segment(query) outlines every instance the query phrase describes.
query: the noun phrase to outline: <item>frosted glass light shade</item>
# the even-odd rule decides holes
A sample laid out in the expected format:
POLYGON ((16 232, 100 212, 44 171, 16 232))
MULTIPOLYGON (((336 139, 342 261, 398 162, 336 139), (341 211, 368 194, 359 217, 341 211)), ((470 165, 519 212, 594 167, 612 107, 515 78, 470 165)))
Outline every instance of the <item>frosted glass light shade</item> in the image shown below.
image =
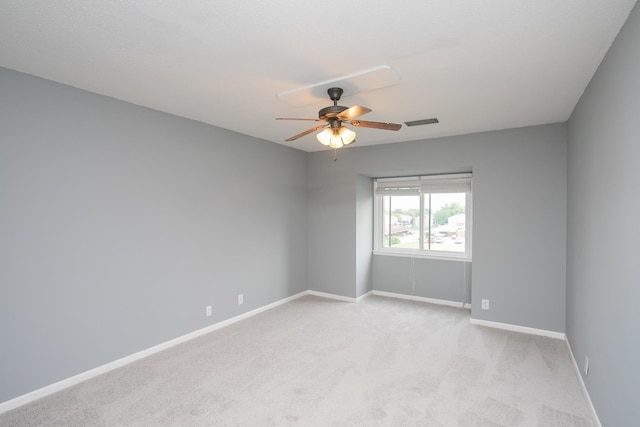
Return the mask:
POLYGON ((322 144, 326 146, 330 146, 329 145, 333 136, 333 132, 331 129, 327 128, 321 132, 316 135, 318 141, 322 144))
POLYGON ((337 135, 332 136, 331 141, 328 146, 335 149, 340 148, 344 145, 340 136, 336 134, 337 135))
POLYGON ((351 143, 355 140, 356 135, 357 134, 344 126, 340 128, 339 133, 340 136, 344 145, 347 145, 351 143))

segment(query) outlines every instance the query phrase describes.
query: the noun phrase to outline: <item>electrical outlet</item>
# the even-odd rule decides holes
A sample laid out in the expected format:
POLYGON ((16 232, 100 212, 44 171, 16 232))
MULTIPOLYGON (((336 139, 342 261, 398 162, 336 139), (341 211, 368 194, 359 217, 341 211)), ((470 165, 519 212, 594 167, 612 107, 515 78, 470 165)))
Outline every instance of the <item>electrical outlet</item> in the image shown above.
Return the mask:
POLYGON ((484 310, 489 310, 490 308, 490 301, 487 299, 482 299, 481 302, 481 308, 484 310))
POLYGON ((238 305, 242 305, 243 303, 243 294, 239 294, 238 297, 238 305))
POLYGON ((585 355, 584 360, 584 375, 587 376, 588 376, 589 370, 589 359, 587 355, 585 355))
POLYGON ((206 316, 209 317, 212 315, 212 306, 207 306, 206 309, 206 316))

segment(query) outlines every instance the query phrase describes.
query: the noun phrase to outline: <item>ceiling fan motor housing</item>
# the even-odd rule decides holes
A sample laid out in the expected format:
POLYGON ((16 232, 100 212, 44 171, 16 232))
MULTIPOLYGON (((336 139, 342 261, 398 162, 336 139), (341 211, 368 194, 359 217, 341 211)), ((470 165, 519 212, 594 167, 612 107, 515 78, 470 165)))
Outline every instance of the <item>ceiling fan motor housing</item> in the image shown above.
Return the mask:
POLYGON ((327 120, 333 117, 335 117, 339 114, 348 109, 348 107, 335 105, 334 106, 330 106, 323 108, 319 111, 319 118, 322 120, 327 120))
POLYGON ((348 109, 348 107, 340 106, 337 105, 337 101, 339 101, 343 93, 343 89, 338 87, 333 87, 326 90, 331 100, 334 102, 334 106, 325 107, 319 111, 319 118, 322 120, 327 120, 333 117, 335 117, 339 114, 348 109))
POLYGON ((327 120, 331 118, 335 117, 339 114, 348 109, 348 107, 340 106, 337 105, 337 102, 341 97, 343 93, 343 89, 338 87, 333 87, 326 90, 330 98, 334 103, 334 105, 319 110, 319 118, 322 120, 327 120))
POLYGON ((341 97, 343 93, 343 89, 338 87, 332 87, 327 90, 327 92, 329 96, 332 101, 337 102, 341 97))

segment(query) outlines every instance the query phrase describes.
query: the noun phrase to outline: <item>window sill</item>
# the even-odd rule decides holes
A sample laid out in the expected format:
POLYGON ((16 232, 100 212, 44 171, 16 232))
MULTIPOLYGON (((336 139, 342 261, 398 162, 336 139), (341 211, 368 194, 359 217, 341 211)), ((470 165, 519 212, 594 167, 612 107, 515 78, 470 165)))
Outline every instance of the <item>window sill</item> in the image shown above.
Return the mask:
POLYGON ((395 251, 389 251, 375 250, 371 252, 375 255, 390 256, 396 257, 415 258, 436 260, 447 261, 472 262, 472 258, 464 254, 457 255, 453 255, 443 252, 437 252, 437 254, 421 252, 413 252, 409 251, 405 252, 395 251))

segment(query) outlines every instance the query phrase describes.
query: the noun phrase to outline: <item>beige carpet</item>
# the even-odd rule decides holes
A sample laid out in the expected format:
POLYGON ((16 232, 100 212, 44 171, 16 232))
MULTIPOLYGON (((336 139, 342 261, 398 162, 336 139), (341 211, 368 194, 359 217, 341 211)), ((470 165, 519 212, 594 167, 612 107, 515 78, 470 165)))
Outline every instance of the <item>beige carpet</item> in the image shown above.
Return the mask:
POLYGON ((56 425, 70 426, 379 426, 592 426, 586 401, 582 393, 564 341, 470 325, 468 310, 372 296, 357 304, 307 296, 276 308, 1 415, 0 426, 56 425))

